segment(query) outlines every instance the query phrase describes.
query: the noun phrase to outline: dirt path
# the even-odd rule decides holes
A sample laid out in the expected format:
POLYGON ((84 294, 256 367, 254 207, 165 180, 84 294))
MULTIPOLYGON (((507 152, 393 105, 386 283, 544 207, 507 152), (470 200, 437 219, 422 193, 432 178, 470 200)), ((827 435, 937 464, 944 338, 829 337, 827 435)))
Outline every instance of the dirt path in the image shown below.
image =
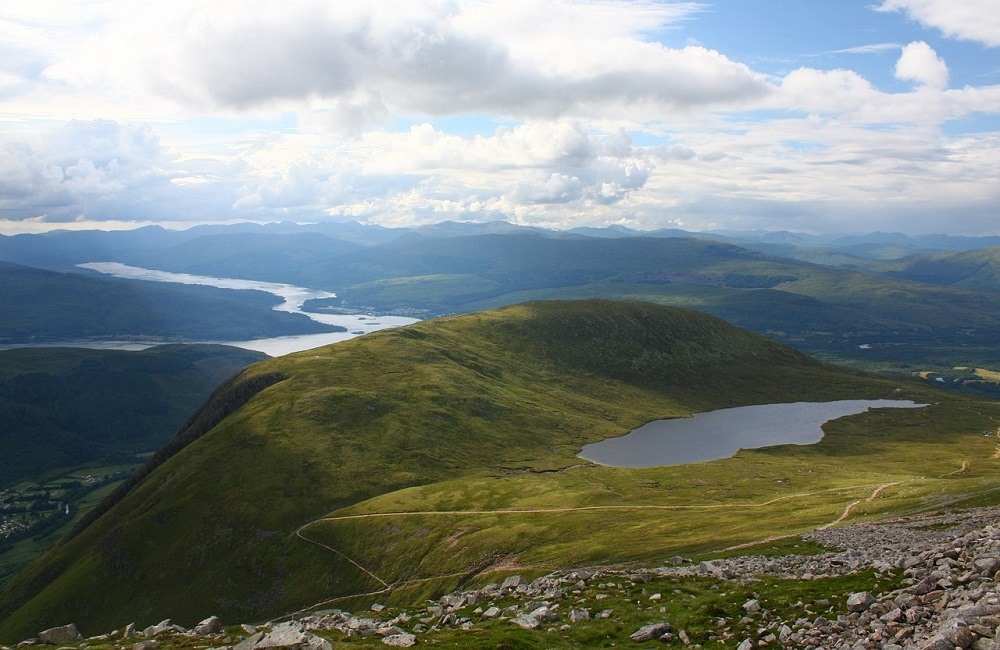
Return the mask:
POLYGON ((302 531, 311 525, 319 522, 314 521, 307 524, 295 531, 295 536, 309 543, 317 545, 330 551, 347 561, 361 571, 375 580, 386 588, 390 588, 390 584, 374 573, 342 552, 330 546, 318 541, 305 536, 302 531))
POLYGON ((876 499, 884 488, 896 486, 903 484, 901 482, 893 482, 879 485, 866 500, 867 503, 870 503, 876 499))
MULTIPOLYGON (((963 460, 962 464, 960 468, 954 471, 944 474, 940 475, 939 478, 946 478, 951 476, 955 476, 959 475, 964 474, 970 464, 970 460, 966 459, 968 460, 963 460)), ((998 453, 993 456, 997 458, 1000 453, 1000 446, 998 446, 998 453)))
MULTIPOLYGON (((769 537, 728 547, 722 550, 727 552, 746 549, 759 545, 796 537, 798 535, 794 533, 769 537)), ((860 504, 862 500, 856 500, 847 506, 839 517, 835 520, 819 527, 815 530, 825 530, 841 523, 849 517, 854 508, 860 504)), ((873 502, 881 493, 884 489, 902 484, 902 482, 892 482, 878 485, 864 502, 869 503, 873 502)))
MULTIPOLYGON (((322 607, 356 598, 375 596, 390 593, 396 589, 442 579, 467 575, 468 571, 439 576, 407 580, 391 584, 339 550, 306 536, 303 531, 320 522, 412 516, 431 516, 525 514, 539 514, 610 510, 624 511, 645 510, 705 510, 729 508, 760 508, 784 501, 835 492, 853 491, 866 486, 851 486, 782 496, 758 503, 738 504, 664 505, 616 505, 555 508, 487 510, 411 511, 360 514, 325 517, 306 523, 294 532, 298 538, 326 549, 339 556, 383 586, 381 590, 328 599, 295 613, 305 613, 322 607)), ((796 533, 769 537, 728 547, 723 552, 736 551, 766 543, 797 537, 796 533)), ((858 499, 848 505, 836 520, 820 526, 815 530, 825 530, 844 522, 862 501, 858 499)), ((904 482, 878 484, 864 501, 871 504, 886 488, 903 484, 904 482)), ((962 468, 955 473, 964 472, 970 461, 964 461, 962 468)))
POLYGON ((850 491, 865 487, 867 485, 857 485, 782 496, 758 503, 706 504, 692 505, 657 505, 653 504, 635 505, 604 505, 551 508, 481 510, 438 510, 381 512, 323 517, 307 524, 303 528, 325 521, 329 522, 378 518, 394 518, 412 516, 461 516, 523 514, 555 514, 588 511, 640 511, 644 510, 659 511, 731 509, 742 508, 760 508, 784 501, 829 493, 850 491))
POLYGON ((832 522, 823 525, 817 528, 817 530, 826 530, 842 522, 847 519, 854 507, 861 503, 861 500, 856 500, 847 506, 839 517, 832 522))

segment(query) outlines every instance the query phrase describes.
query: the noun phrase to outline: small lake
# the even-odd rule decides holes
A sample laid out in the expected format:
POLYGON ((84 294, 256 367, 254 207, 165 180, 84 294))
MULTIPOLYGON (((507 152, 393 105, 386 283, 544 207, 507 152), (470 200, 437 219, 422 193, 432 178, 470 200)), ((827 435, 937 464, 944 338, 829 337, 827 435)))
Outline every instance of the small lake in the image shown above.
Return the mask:
MULTIPOLYGON (((302 311, 305 301, 316 298, 334 298, 336 294, 324 291, 271 282, 202 276, 145 269, 112 262, 95 262, 76 265, 83 268, 120 278, 209 286, 227 289, 264 291, 282 298, 282 303, 274 307, 275 310, 302 314, 319 323, 344 327, 348 331, 317 334, 287 336, 240 341, 189 341, 193 343, 218 343, 262 352, 271 356, 279 356, 342 341, 377 330, 415 323, 418 319, 396 316, 318 314, 302 311)), ((15 344, 0 346, 0 350, 23 347, 77 347, 97 349, 140 350, 162 344, 158 342, 126 341, 117 340, 77 341, 68 340, 41 344, 19 345, 15 344)))
POLYGON ((804 402, 750 406, 724 409, 696 414, 692 417, 652 421, 623 436, 584 446, 578 456, 598 464, 624 468, 639 468, 699 462, 731 457, 741 449, 753 449, 784 444, 807 445, 819 442, 824 435, 822 425, 837 418, 858 414, 874 408, 919 408, 927 405, 905 400, 843 400, 818 403, 804 402))

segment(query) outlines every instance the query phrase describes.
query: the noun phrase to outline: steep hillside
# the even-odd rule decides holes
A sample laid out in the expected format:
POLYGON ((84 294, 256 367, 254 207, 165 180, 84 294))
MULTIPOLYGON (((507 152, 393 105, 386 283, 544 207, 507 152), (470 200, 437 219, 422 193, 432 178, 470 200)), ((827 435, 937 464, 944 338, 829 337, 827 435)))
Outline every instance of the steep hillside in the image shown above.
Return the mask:
POLYGON ((241 340, 260 337, 325 332, 335 329, 315 322, 299 314, 277 312, 272 309, 280 300, 271 294, 253 291, 236 291, 206 287, 91 277, 74 273, 62 273, 0 262, 0 301, 3 316, 0 320, 0 343, 21 342, 39 342, 96 338, 140 338, 154 340, 241 340))
POLYGON ((1000 291, 1000 246, 955 253, 942 253, 918 255, 876 265, 875 269, 889 276, 938 285, 993 291, 1000 291))
MULTIPOLYGON (((10 582, 0 601, 0 639, 13 640, 50 623, 78 620, 98 630, 170 616, 187 623, 211 612, 240 619, 270 616, 321 601, 376 591, 398 582, 433 592, 485 572, 499 558, 532 550, 543 565, 583 561, 615 561, 744 538, 769 529, 786 530, 837 516, 849 491, 864 489, 874 474, 887 475, 873 454, 905 472, 938 475, 969 447, 950 449, 995 413, 989 405, 968 406, 924 389, 829 368, 775 343, 700 313, 639 303, 588 301, 525 304, 490 312, 432 320, 257 364, 219 390, 194 419, 170 453, 159 457, 126 494, 118 494, 99 519, 10 582), (642 470, 616 470, 585 464, 574 456, 584 444, 622 434, 649 420, 737 404, 886 396, 935 399, 940 405, 897 417, 865 416, 828 445, 766 452, 711 463, 642 470), (332 511, 495 509, 523 503, 530 509, 550 505, 636 504, 628 520, 588 506, 560 520, 526 514, 536 520, 514 523, 495 517, 464 523, 454 515, 383 522, 367 519, 323 520, 332 511), (704 499, 734 504, 732 513, 684 522, 649 503, 690 503, 704 499), (766 512, 748 512, 738 504, 783 495, 794 500, 766 512), (486 524, 487 533, 463 538, 462 553, 449 551, 456 530, 473 530, 486 524), (918 440, 921 454, 880 449, 897 441, 911 445, 918 440), (622 544, 619 525, 632 531, 622 544)), ((923 491, 922 482, 907 493, 910 506, 923 491)), ((977 435, 968 439, 976 450, 989 443, 977 435)), ((423 594, 391 589, 399 599, 423 594)))
POLYGON ((139 452, 153 451, 162 446, 220 383, 243 368, 266 357, 261 353, 221 346, 190 346, 172 345, 134 352, 55 348, 9 350, 0 353, 0 490, 26 477, 39 476, 51 469, 73 466, 99 459, 111 460, 139 452))

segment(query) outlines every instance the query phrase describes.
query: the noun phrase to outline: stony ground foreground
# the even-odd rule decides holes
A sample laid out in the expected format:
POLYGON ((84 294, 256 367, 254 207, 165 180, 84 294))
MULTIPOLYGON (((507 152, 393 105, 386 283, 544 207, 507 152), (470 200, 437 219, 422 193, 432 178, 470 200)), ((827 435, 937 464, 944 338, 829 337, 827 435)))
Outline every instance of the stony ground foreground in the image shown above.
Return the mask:
MULTIPOLYGON (((363 617, 338 610, 323 610, 260 626, 245 625, 225 627, 213 616, 189 631, 168 621, 139 631, 135 626, 84 640, 73 624, 40 632, 37 638, 25 640, 18 647, 46 645, 68 648, 107 647, 143 650, 174 647, 255 649, 276 648, 327 650, 336 641, 365 638, 398 648, 433 642, 443 631, 474 630, 477 626, 502 624, 550 634, 595 620, 610 620, 622 613, 601 606, 606 594, 661 578, 718 580, 720 584, 752 585, 766 576, 798 580, 812 580, 873 570, 886 575, 902 575, 898 588, 882 593, 831 594, 831 600, 843 603, 843 611, 818 611, 820 603, 798 603, 794 616, 769 610, 756 598, 747 599, 738 618, 718 618, 716 630, 701 642, 747 650, 758 647, 813 648, 951 649, 1000 650, 1000 508, 994 507, 844 526, 810 533, 803 537, 833 550, 816 555, 744 556, 696 563, 673 557, 667 566, 643 569, 581 569, 559 572, 528 581, 516 575, 482 588, 452 593, 422 607, 392 613, 376 604, 363 617)), ((698 647, 696 640, 667 620, 656 620, 636 628, 623 643, 667 642, 698 647)), ((665 596, 650 594, 652 605, 665 596)))

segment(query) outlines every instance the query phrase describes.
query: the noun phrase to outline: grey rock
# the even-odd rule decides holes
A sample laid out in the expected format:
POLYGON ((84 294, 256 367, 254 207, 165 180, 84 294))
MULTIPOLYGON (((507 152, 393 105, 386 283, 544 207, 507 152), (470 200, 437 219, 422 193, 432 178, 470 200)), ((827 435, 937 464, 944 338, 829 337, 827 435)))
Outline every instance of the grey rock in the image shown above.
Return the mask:
POLYGON ((587 620, 591 618, 589 610, 585 608, 581 608, 577 609, 571 609, 569 616, 571 623, 576 623, 587 620))
POLYGON ((71 623, 66 625, 48 629, 38 633, 38 639, 40 643, 50 645, 57 645, 74 642, 83 639, 75 624, 71 623))
POLYGON ((383 644, 394 647, 411 647, 416 644, 416 636, 408 633, 401 633, 383 637, 382 642, 383 644))
POLYGON ((223 626, 221 620, 216 616, 212 616, 203 620, 192 629, 194 633, 199 636, 206 636, 223 632, 223 626))
POLYGON ((939 629, 938 634, 942 636, 950 642, 953 647, 968 648, 975 639, 968 625, 965 621, 958 619, 952 619, 939 629))
POLYGON ((496 618, 501 614, 501 610, 497 606, 492 606, 482 613, 482 617, 488 619, 496 618))
POLYGON ((136 636, 137 632, 136 631, 135 623, 129 623, 125 628, 122 636, 127 639, 136 636))
POLYGON ((1000 557, 994 556, 977 557, 973 562, 973 566, 980 574, 993 577, 1000 569, 1000 557))
POLYGON ((737 650, 752 650, 754 646, 752 641, 750 638, 746 638, 737 646, 737 650))
POLYGON ((260 632, 246 639, 236 646, 234 650, 252 650, 275 649, 302 650, 332 650, 331 643, 307 631, 302 623, 295 621, 290 621, 275 626, 268 632, 260 632))
POLYGON ((672 632, 672 626, 666 622, 659 622, 646 625, 630 635, 630 639, 635 642, 646 642, 654 639, 658 639, 667 633, 672 632))
POLYGON ((144 640, 136 643, 132 645, 132 650, 157 650, 161 645, 159 641, 154 639, 150 639, 148 640, 144 640))
POLYGON ((847 606, 850 612, 861 612, 867 610, 875 601, 874 597, 866 591, 849 594, 847 601, 847 606))
POLYGON ((924 644, 920 646, 921 650, 954 650, 955 645, 943 635, 940 634, 933 637, 924 644))
POLYGON ((529 616, 541 622, 553 622, 558 620, 558 615, 548 607, 544 606, 537 608, 530 612, 529 616))
POLYGON ((536 629, 540 626, 540 622, 536 618, 525 615, 524 615, 513 618, 510 622, 522 628, 531 630, 536 629))
POLYGON ((760 602, 756 599, 751 599, 744 603, 742 607, 748 614, 752 614, 760 612, 762 608, 760 602))
POLYGON ((519 587, 527 586, 527 582, 521 575, 514 575, 506 578, 500 586, 501 591, 515 590, 519 587))

